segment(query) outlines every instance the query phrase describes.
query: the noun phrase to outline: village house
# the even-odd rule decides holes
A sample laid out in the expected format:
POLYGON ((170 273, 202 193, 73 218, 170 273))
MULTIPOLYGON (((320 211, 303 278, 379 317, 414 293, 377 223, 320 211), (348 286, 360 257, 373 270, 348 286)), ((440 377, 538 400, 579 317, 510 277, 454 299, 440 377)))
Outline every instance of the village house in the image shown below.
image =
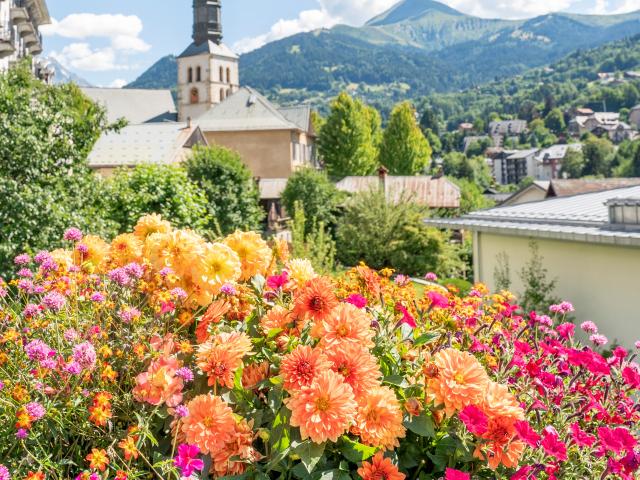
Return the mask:
POLYGON ((492 291, 496 286, 497 272, 510 270, 510 291, 521 294, 525 288, 519 273, 531 257, 530 241, 536 242, 549 278, 556 280, 556 292, 548 292, 575 303, 577 323, 591 319, 600 326, 600 330, 613 342, 629 347, 640 335, 638 283, 637 279, 640 268, 640 186, 630 187, 558 198, 480 211, 455 219, 426 219, 427 224, 441 228, 473 231, 473 259, 475 280, 485 283, 492 291))
MULTIPOLYGON (((43 52, 43 42, 39 27, 52 23, 45 0, 0 0, 0 73, 7 71, 9 67, 21 59, 29 56, 36 57, 43 52)), ((55 69, 44 60, 35 58, 33 63, 34 71, 37 77, 48 83, 52 81, 55 69)))
POLYGON ((620 114, 613 112, 596 112, 589 115, 577 115, 569 121, 568 128, 569 132, 575 137, 580 137, 587 133, 592 133, 597 136, 601 137, 605 136, 615 143, 619 143, 625 140, 634 140, 637 136, 637 131, 633 129, 630 125, 620 121, 620 114))
POLYGON ((553 145, 547 148, 542 149, 536 154, 536 159, 538 163, 535 178, 538 180, 550 180, 559 178, 564 160, 570 151, 582 151, 582 144, 578 143, 573 144, 563 144, 553 145))
POLYGON ((504 185, 520 183, 526 177, 536 178, 538 162, 536 156, 539 150, 538 149, 516 150, 494 149, 487 154, 491 156, 494 177, 498 183, 504 185))

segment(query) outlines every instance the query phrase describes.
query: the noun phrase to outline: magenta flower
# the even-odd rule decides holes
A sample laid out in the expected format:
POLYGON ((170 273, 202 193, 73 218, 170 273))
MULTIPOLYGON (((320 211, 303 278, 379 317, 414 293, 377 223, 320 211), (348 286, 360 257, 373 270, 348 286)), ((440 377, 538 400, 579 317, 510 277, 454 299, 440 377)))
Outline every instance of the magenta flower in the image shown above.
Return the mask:
POLYGON ((541 445, 545 453, 549 456, 559 461, 566 461, 568 457, 567 456, 567 448, 565 443, 560 440, 557 434, 550 431, 546 431, 542 440, 541 445))
POLYGON ((443 295, 437 292, 433 291, 429 291, 427 295, 431 303, 430 308, 447 308, 449 304, 448 299, 443 295))
POLYGON ((102 303, 104 302, 106 298, 104 294, 100 292, 96 292, 91 295, 90 300, 95 303, 102 303))
POLYGON ((186 382, 190 382, 194 380, 194 375, 192 371, 188 368, 187 367, 183 367, 175 371, 176 376, 180 377, 181 378, 186 382))
POLYGON ((38 264, 41 264, 46 261, 48 260, 52 260, 51 254, 49 252, 45 251, 41 251, 34 257, 34 261, 38 264))
POLYGON ((280 275, 276 275, 268 277, 267 281, 267 285, 270 289, 275 290, 279 290, 283 288, 289 281, 289 274, 285 269, 280 275))
POLYGON ((368 302, 366 298, 359 294, 352 294, 345 299, 345 302, 353 305, 360 309, 362 309, 366 307, 368 302))
POLYGON ((409 277, 405 275, 400 274, 396 276, 395 281, 398 286, 403 287, 407 286, 410 282, 410 278, 409 277))
POLYGON ((43 405, 37 402, 29 402, 25 407, 26 410, 30 417, 35 420, 39 420, 46 415, 46 410, 43 405))
POLYGON ((184 418, 188 416, 189 412, 188 408, 184 405, 178 405, 175 409, 176 416, 180 418, 184 418))
POLYGON ((470 432, 476 435, 481 435, 487 431, 488 427, 488 418, 484 412, 474 405, 469 405, 462 410, 459 415, 460 420, 462 421, 470 432))
POLYGON ((178 445, 178 454, 174 460, 174 465, 179 468, 183 477, 190 477, 194 471, 204 469, 204 464, 203 460, 196 458, 200 452, 199 448, 196 446, 185 444, 178 445))
POLYGON ((10 480, 10 473, 7 467, 1 464, 0 465, 0 480, 10 480))
POLYGON ((557 332, 562 338, 567 339, 573 336, 575 332, 575 326, 572 324, 567 322, 567 323, 562 324, 555 328, 557 332))
POLYGON ((400 321, 400 325, 405 324, 412 328, 416 328, 417 324, 415 318, 409 313, 408 309, 398 302, 394 308, 401 313, 403 317, 400 321))
POLYGON ((23 440, 27 438, 28 436, 28 431, 22 428, 21 428, 17 430, 16 434, 15 434, 18 439, 23 440))
POLYGON ((14 258, 14 264, 20 266, 29 264, 31 262, 31 258, 28 254, 24 253, 19 255, 14 258))
POLYGON ((457 470, 450 468, 446 468, 445 475, 445 480, 470 480, 471 478, 470 474, 457 470))
POLYGON ((596 441, 596 437, 588 433, 581 429, 578 423, 574 423, 570 425, 570 431, 573 441, 577 446, 582 447, 591 447, 596 441))
POLYGON ((93 369, 96 363, 97 357, 95 349, 90 342, 84 342, 73 347, 73 357, 74 361, 78 363, 83 369, 88 370, 93 369))
POLYGON ((67 241, 77 242, 81 240, 82 240, 83 236, 82 231, 77 228, 73 227, 68 229, 64 232, 63 239, 67 241))
POLYGON ((108 272, 109 279, 113 282, 121 286, 126 286, 130 284, 131 278, 125 270, 124 268, 117 268, 108 272))
POLYGON ((229 283, 225 283, 221 288, 221 293, 222 293, 229 296, 234 296, 238 293, 236 289, 233 285, 229 283))
POLYGON ((25 345, 25 351, 30 360, 36 361, 40 362, 50 357, 55 355, 55 351, 50 348, 47 344, 40 340, 34 340, 25 345))
POLYGON ((139 279, 144 275, 144 268, 138 263, 133 262, 128 264, 124 267, 125 272, 130 276, 139 279))
POLYGON ((428 281, 432 282, 436 282, 438 281, 438 277, 435 273, 431 272, 430 272, 425 275, 425 279, 428 281))
POLYGON ((526 420, 524 420, 515 422, 514 426, 518 435, 522 441, 533 448, 537 448, 539 445, 541 437, 530 425, 526 420))
POLYGON ((42 310, 42 308, 38 305, 33 304, 30 304, 26 305, 22 313, 25 318, 32 318, 41 314, 42 310))
POLYGON ((49 292, 42 300, 42 304, 48 309, 54 311, 59 311, 63 308, 66 303, 66 298, 61 294, 57 292, 49 292))

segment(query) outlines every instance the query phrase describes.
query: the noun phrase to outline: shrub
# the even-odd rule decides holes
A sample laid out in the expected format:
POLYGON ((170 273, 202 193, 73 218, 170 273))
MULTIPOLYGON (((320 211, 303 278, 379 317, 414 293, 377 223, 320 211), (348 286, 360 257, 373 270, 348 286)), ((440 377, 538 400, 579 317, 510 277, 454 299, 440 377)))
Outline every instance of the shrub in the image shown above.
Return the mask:
POLYGON ((209 229, 215 231, 219 230, 220 234, 229 234, 236 230, 254 230, 259 228, 265 215, 260 205, 260 195, 258 187, 249 170, 243 163, 239 155, 234 151, 218 146, 196 147, 193 154, 185 164, 189 178, 199 186, 206 195, 207 199, 208 213, 211 219, 217 219, 216 225, 210 225, 209 229))
POLYGON ((129 231, 141 216, 153 213, 172 219, 177 226, 188 226, 200 232, 208 232, 212 221, 209 215, 209 204, 205 192, 196 184, 190 180, 185 169, 174 165, 140 165, 134 168, 118 170, 113 177, 106 180, 103 204, 105 213, 109 219, 117 224, 120 232, 129 231))
POLYGON ((311 228, 309 233, 306 232, 306 217, 303 209, 300 203, 296 202, 294 206, 294 211, 293 218, 291 222, 292 240, 292 253, 295 258, 307 258, 316 270, 323 273, 332 273, 336 265, 336 251, 335 242, 325 227, 324 223, 314 224, 311 228))
POLYGON ((304 212, 305 218, 305 234, 310 233, 314 226, 322 223, 329 228, 333 228, 336 222, 336 209, 338 204, 343 197, 324 172, 312 169, 303 169, 295 172, 288 180, 286 187, 282 194, 282 201, 285 208, 290 214, 294 214, 296 202, 300 204, 304 212))
POLYGON ((378 269, 389 267, 409 275, 422 275, 430 271, 438 271, 439 259, 443 249, 444 238, 440 232, 425 225, 424 220, 428 215, 428 210, 404 198, 396 202, 388 202, 383 192, 373 191, 356 195, 349 200, 337 229, 337 237, 338 259, 345 265, 356 265, 361 261, 378 269))

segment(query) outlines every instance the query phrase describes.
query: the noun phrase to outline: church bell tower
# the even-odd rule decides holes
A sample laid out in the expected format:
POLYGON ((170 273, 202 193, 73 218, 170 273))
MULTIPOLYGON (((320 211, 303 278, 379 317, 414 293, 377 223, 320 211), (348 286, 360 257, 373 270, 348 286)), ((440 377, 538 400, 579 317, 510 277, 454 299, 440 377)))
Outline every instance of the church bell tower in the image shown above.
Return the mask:
POLYGON ((178 58, 178 116, 180 121, 186 121, 189 117, 195 120, 239 89, 239 76, 238 57, 222 41, 222 0, 193 0, 193 11, 194 15, 192 43, 178 58))

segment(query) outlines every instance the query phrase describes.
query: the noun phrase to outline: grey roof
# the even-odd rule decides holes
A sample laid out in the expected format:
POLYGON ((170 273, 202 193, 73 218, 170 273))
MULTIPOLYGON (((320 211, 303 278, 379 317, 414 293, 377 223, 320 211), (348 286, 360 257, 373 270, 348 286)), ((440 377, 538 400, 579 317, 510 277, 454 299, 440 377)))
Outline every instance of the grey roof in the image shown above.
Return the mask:
POLYGON ((490 122, 489 129, 492 134, 509 135, 517 135, 527 130, 527 122, 524 120, 506 120, 504 121, 498 121, 490 122))
POLYGON ((203 132, 220 131, 250 131, 273 130, 302 130, 299 126, 290 121, 270 102, 255 90, 249 87, 242 87, 219 104, 210 109, 196 120, 203 132))
POLYGON ((311 116, 311 106, 307 104, 297 106, 283 107, 278 109, 279 111, 287 120, 296 125, 303 131, 312 133, 311 116))
POLYGON ((427 223, 443 228, 464 229, 509 235, 562 239, 582 242, 615 244, 640 247, 640 231, 626 231, 616 230, 609 222, 609 212, 606 203, 611 199, 634 198, 640 197, 640 186, 631 187, 559 198, 555 198, 512 206, 500 207, 482 211, 478 211, 457 219, 427 219, 427 223))
POLYGON ((90 167, 95 168, 130 166, 149 163, 156 164, 169 164, 183 161, 186 150, 196 144, 206 144, 204 137, 198 128, 184 123, 166 123, 152 123, 127 126, 119 132, 104 132, 95 145, 88 159, 90 167))
POLYGON ((275 178, 271 179, 260 179, 259 182, 260 198, 264 200, 269 200, 280 199, 285 188, 288 180, 287 178, 275 178))
POLYGON ((238 57, 232 50, 223 43, 217 44, 210 40, 197 45, 193 43, 186 48, 178 58, 181 58, 206 54, 214 55, 221 57, 237 59, 238 57))
POLYGON ((138 124, 152 122, 173 121, 177 120, 177 110, 170 90, 125 89, 82 87, 82 92, 92 100, 106 108, 108 120, 114 122, 121 118, 125 118, 130 124, 138 124))
POLYGON ((506 158, 510 160, 525 159, 536 154, 539 150, 534 148, 535 149, 522 150, 518 150, 513 153, 506 158))

